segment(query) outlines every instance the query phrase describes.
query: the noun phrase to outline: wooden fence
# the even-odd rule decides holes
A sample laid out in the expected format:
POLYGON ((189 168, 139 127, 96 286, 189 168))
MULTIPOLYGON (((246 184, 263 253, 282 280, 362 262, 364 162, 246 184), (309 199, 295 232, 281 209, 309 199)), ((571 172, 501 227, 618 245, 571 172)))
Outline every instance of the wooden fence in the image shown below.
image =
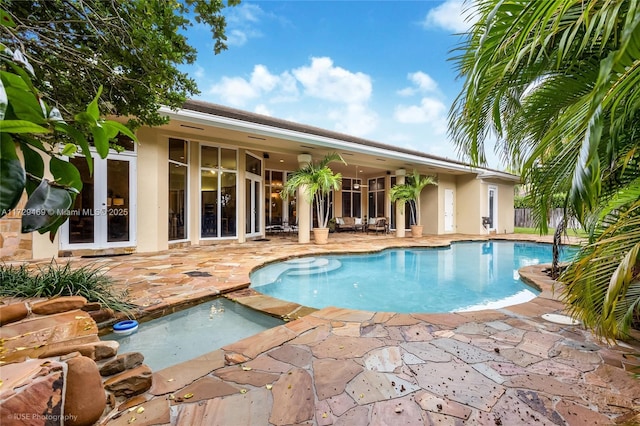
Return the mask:
MULTIPOLYGON (((525 208, 516 208, 514 211, 514 226, 517 227, 531 228, 535 226, 532 216, 531 209, 525 208)), ((557 228, 558 225, 563 216, 563 208, 552 209, 547 225, 551 228, 557 228)), ((577 229, 581 227, 573 217, 569 222, 567 226, 568 229, 577 229)))

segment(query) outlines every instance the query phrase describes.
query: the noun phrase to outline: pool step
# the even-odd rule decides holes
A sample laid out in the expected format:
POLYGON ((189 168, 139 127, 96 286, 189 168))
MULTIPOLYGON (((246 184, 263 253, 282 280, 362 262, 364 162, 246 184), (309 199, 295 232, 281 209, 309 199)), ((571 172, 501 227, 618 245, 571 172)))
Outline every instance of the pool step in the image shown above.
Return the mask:
POLYGON ((323 273, 335 270, 341 267, 341 262, 336 259, 330 259, 322 257, 302 257, 285 261, 271 267, 268 274, 262 273, 259 281, 252 277, 252 287, 257 287, 275 282, 283 274, 298 276, 306 276, 323 273))
POLYGON ((291 276, 305 276, 329 272, 340 268, 342 265, 340 261, 336 259, 319 258, 315 258, 315 261, 303 263, 296 263, 294 268, 288 269, 285 273, 291 276))

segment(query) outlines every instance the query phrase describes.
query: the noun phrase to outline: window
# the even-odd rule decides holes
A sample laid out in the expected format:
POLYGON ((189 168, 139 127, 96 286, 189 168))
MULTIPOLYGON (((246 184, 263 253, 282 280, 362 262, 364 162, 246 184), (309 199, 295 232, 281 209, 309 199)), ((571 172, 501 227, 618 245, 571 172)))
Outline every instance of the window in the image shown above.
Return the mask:
POLYGON ((284 171, 268 170, 265 173, 265 216, 267 219, 266 226, 276 226, 283 225, 283 223, 286 219, 284 213, 284 201, 281 195, 283 188, 284 180, 283 182, 284 171))
POLYGON ((385 205, 385 192, 384 177, 368 179, 368 186, 369 190, 368 199, 368 217, 384 217, 385 205))
POLYGON ((204 145, 201 148, 201 168, 200 172, 201 196, 201 238, 233 237, 237 236, 236 226, 237 222, 237 150, 204 145))
POLYGON ((361 189, 361 179, 343 178, 342 181, 342 216, 349 217, 361 217, 362 213, 361 202, 362 198, 361 189))
POLYGON ((182 240, 187 238, 187 228, 186 223, 188 203, 187 200, 188 176, 188 141, 184 140, 171 138, 169 141, 169 196, 168 200, 169 204, 168 212, 169 228, 169 240, 182 240))

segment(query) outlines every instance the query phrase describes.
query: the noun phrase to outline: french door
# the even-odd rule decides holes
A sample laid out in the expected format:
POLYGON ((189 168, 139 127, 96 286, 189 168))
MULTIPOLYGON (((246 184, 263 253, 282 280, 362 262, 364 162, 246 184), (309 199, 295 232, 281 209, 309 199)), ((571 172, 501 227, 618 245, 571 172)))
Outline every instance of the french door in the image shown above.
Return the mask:
POLYGON ((61 249, 97 249, 136 246, 136 196, 135 191, 136 157, 131 155, 115 154, 110 154, 107 159, 103 159, 94 157, 93 175, 90 174, 85 157, 80 156, 69 159, 79 170, 83 183, 83 189, 77 196, 68 221, 62 226, 61 239, 61 249))
POLYGON ((489 226, 489 230, 496 230, 497 228, 498 203, 497 194, 497 187, 493 186, 488 186, 488 217, 490 222, 489 226))
POLYGON ((258 176, 248 175, 245 180, 245 214, 246 224, 245 233, 247 237, 251 237, 260 235, 261 227, 261 213, 263 210, 260 206, 262 181, 258 176))

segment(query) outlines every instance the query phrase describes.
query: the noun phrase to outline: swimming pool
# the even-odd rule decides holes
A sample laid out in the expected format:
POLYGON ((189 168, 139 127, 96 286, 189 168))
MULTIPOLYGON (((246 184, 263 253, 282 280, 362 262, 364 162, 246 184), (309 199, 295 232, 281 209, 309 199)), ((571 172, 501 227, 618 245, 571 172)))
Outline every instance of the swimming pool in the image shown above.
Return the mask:
POLYGON ((283 324, 284 321, 253 310, 223 298, 219 298, 163 317, 139 324, 138 331, 133 334, 126 336, 113 333, 102 336, 101 340, 114 340, 120 342, 119 353, 140 352, 145 356, 144 363, 155 371, 189 360, 270 328, 283 324))
MULTIPOLYGON (((518 270, 524 266, 552 262, 552 245, 544 244, 503 241, 485 242, 457 242, 447 247, 431 248, 386 249, 380 253, 302 257, 267 265, 251 273, 251 287, 264 294, 318 309, 329 306, 374 311, 403 312, 447 312, 496 308, 524 302, 536 297, 539 291, 523 283, 519 278, 518 270)), ((567 260, 573 249, 564 248, 561 252, 561 258, 567 260)))

